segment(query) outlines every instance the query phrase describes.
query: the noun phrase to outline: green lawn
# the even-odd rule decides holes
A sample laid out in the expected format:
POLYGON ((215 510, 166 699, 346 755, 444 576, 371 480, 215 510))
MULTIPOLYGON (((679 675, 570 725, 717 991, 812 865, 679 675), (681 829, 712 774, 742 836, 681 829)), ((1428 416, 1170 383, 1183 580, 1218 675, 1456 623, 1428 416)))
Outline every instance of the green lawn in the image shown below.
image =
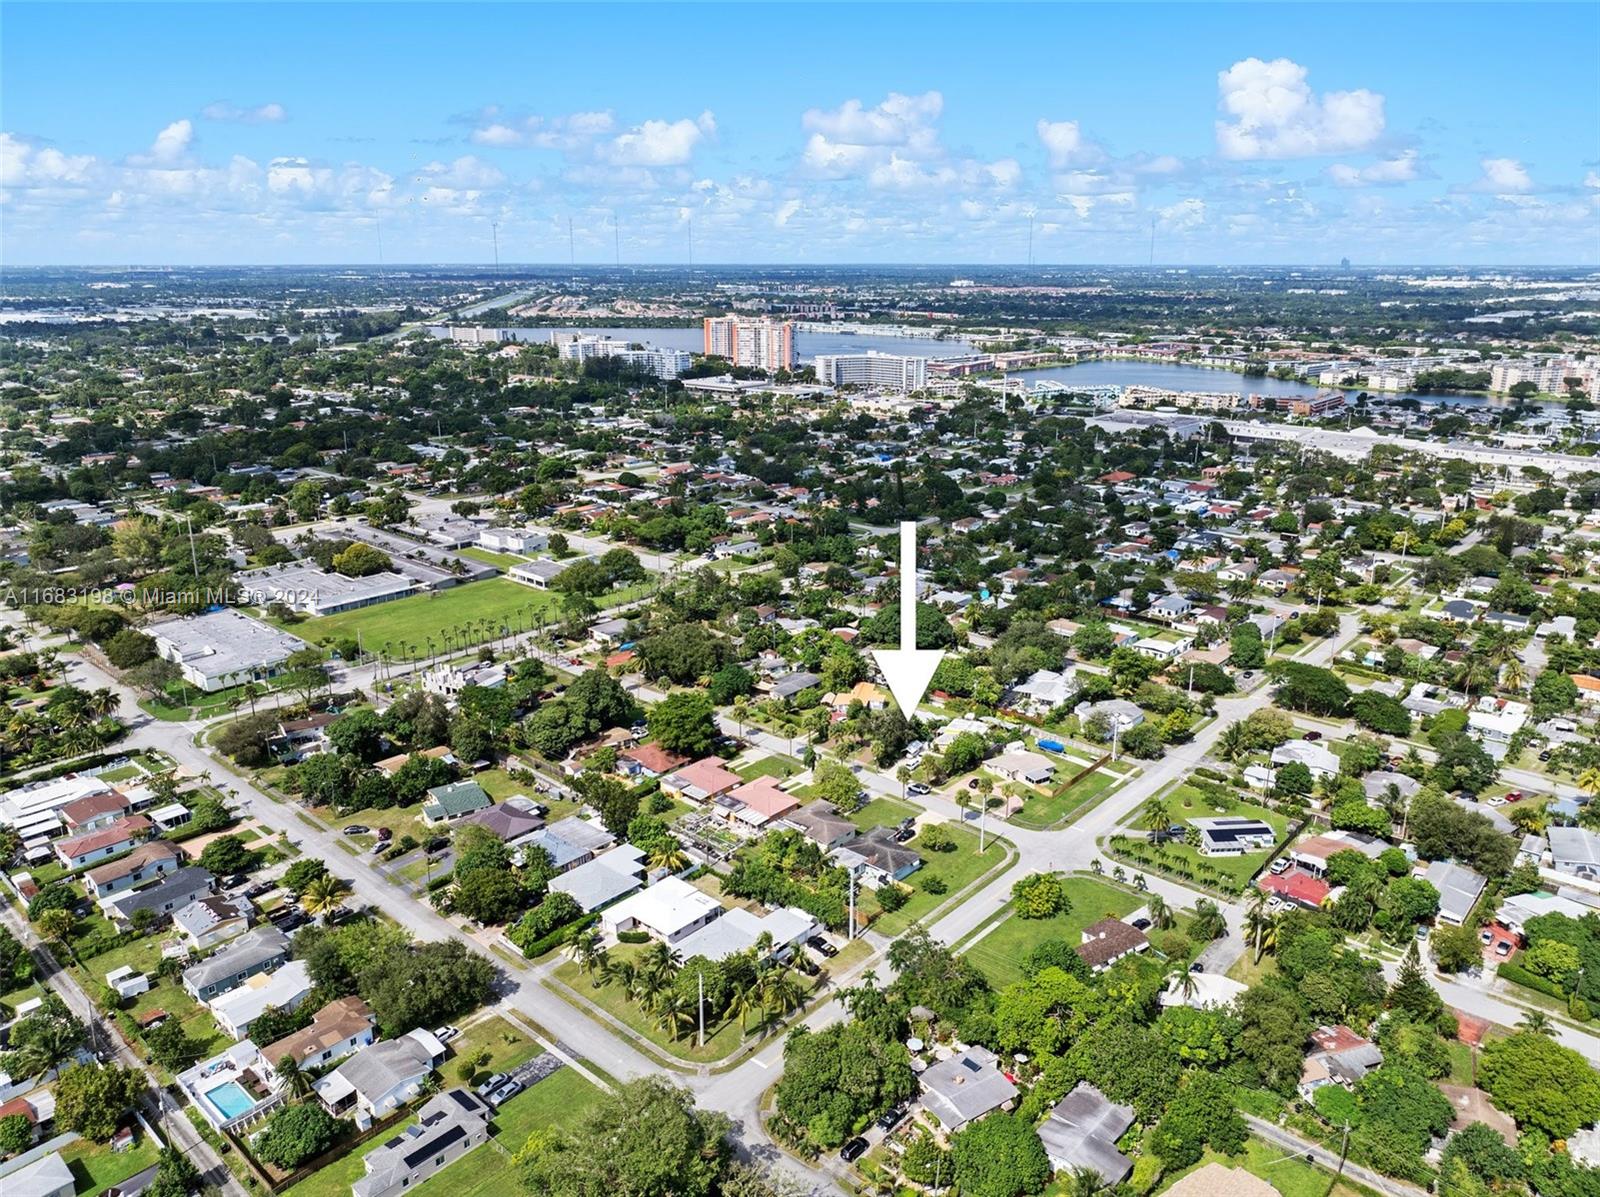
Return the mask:
POLYGON ((502 553, 473 546, 458 550, 460 556, 505 570, 517 565, 526 562, 528 558, 514 554, 502 553))
POLYGON ((876 797, 858 810, 847 816, 863 832, 878 826, 897 827, 904 819, 914 817, 920 813, 920 809, 902 800, 886 797, 876 797))
POLYGON ((108 1145, 81 1138, 60 1151, 62 1158, 68 1165, 75 1180, 75 1194, 86 1197, 102 1193, 112 1186, 157 1163, 159 1145, 148 1136, 140 1135, 137 1144, 125 1152, 114 1152, 108 1145))
MULTIPOLYGON (((151 935, 127 943, 71 968, 73 975, 91 996, 105 986, 105 974, 126 965, 146 974, 152 980, 152 988, 122 1006, 136 1019, 159 1008, 180 1021, 185 1034, 196 1042, 199 1052, 197 1059, 206 1059, 232 1044, 233 1039, 220 1030, 209 1010, 197 1003, 183 987, 179 979, 160 979, 156 973, 161 957, 159 936, 151 935)), ((156 1065, 158 1072, 165 1076, 165 1070, 156 1065)))
MULTIPOLYGON (((610 983, 595 988, 595 977, 585 976, 576 963, 566 959, 556 968, 554 976, 579 995, 641 1034, 652 1043, 676 1057, 697 1062, 717 1061, 733 1052, 745 1038, 762 1034, 753 1016, 747 1019, 748 1036, 742 1031, 737 1017, 716 1024, 708 1021, 704 1046, 698 1045, 693 1031, 681 1032, 676 1037, 662 1029, 654 1015, 642 1009, 638 1002, 629 999, 618 984, 610 983)), ((619 945, 610 949, 611 960, 628 960, 641 954, 649 945, 619 945)), ((808 992, 816 981, 797 973, 796 978, 808 992)), ((561 996, 571 998, 563 990, 561 996)))
POLYGON ((776 755, 770 755, 737 767, 732 770, 747 782, 758 777, 769 776, 781 781, 801 771, 803 767, 800 762, 791 757, 776 755))
POLYGON ((1107 916, 1124 917, 1143 903, 1134 893, 1091 877, 1071 876, 1065 882, 1072 909, 1066 914, 1044 919, 1024 919, 1009 913, 989 932, 965 949, 964 954, 998 989, 1022 979, 1022 960, 1033 947, 1049 939, 1061 939, 1074 946, 1081 942, 1083 929, 1107 916))
POLYGON ((502 577, 456 586, 446 590, 382 603, 334 615, 308 619, 288 626, 289 630, 309 641, 323 645, 336 639, 360 637, 368 652, 380 652, 388 643, 392 655, 401 655, 408 644, 412 653, 426 653, 431 639, 435 652, 443 647, 442 632, 456 632, 469 623, 475 626, 468 639, 478 643, 498 635, 502 625, 524 632, 537 625, 541 614, 548 623, 560 608, 561 596, 555 592, 538 590, 502 577), (482 630, 482 621, 492 624, 492 631, 482 630))
POLYGON ((571 1126, 598 1100, 601 1091, 572 1069, 563 1068, 507 1102, 494 1114, 494 1141, 472 1151, 414 1190, 418 1197, 496 1197, 515 1189, 514 1171, 508 1155, 519 1149, 534 1130, 571 1126))
MULTIPOLYGON (((930 913, 947 902, 979 878, 1000 867, 1010 856, 1008 845, 994 836, 992 827, 987 837, 983 854, 977 853, 979 838, 977 831, 946 823, 944 827, 957 846, 950 852, 934 852, 919 848, 918 839, 914 838, 906 845, 920 852, 925 863, 904 882, 912 888, 912 895, 901 909, 892 913, 880 913, 872 928, 887 937, 899 935, 914 921, 926 921, 930 913), (928 880, 936 876, 945 882, 946 890, 941 894, 929 893, 925 887, 928 880)), ((874 899, 863 906, 869 913, 876 904, 874 899)), ((859 891, 859 903, 868 891, 859 891)))
POLYGON ((1083 812, 1107 791, 1117 778, 1102 770, 1096 770, 1075 783, 1058 787, 1046 793, 1030 787, 1021 787, 1025 795, 1024 806, 1011 820, 1020 826, 1036 829, 1047 829, 1083 812))
POLYGON ((346 1155, 321 1169, 284 1191, 285 1197, 349 1197, 353 1184, 365 1175, 364 1157, 415 1123, 416 1117, 412 1115, 396 1123, 346 1155))
POLYGON ((451 1044, 451 1059, 442 1067, 447 1084, 467 1084, 458 1073, 459 1063, 486 1049, 490 1054, 489 1062, 481 1069, 482 1077, 473 1077, 473 1084, 493 1073, 506 1071, 538 1055, 543 1048, 526 1033, 501 1016, 495 1015, 464 1028, 462 1035, 451 1044))
POLYGON ((1367 1190, 1342 1181, 1335 1184, 1333 1176, 1325 1170, 1306 1163, 1302 1154, 1292 1154, 1252 1136, 1247 1141, 1242 1157, 1226 1157, 1208 1149, 1198 1165, 1163 1177, 1159 1192, 1164 1191, 1183 1176, 1210 1162, 1217 1162, 1229 1167, 1239 1167, 1272 1185, 1284 1197, 1358 1197, 1367 1190))
MULTIPOLYGON (((1189 785, 1180 785, 1163 797, 1172 822, 1185 823, 1194 818, 1243 816, 1262 819, 1272 827, 1278 839, 1282 839, 1288 824, 1287 817, 1258 805, 1238 799, 1218 801, 1189 785)), ((1166 850, 1174 856, 1193 862, 1203 862, 1232 877, 1240 889, 1258 871, 1269 855, 1268 851, 1253 851, 1237 857, 1202 857, 1197 849, 1186 844, 1165 844, 1166 850)))

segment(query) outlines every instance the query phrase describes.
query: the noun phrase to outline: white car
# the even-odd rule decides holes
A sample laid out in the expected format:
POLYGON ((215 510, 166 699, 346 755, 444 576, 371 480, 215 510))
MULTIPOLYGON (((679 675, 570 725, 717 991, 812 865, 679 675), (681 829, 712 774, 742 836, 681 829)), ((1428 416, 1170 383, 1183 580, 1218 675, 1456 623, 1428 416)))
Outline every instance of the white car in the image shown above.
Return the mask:
POLYGON ((1494 807, 1499 807, 1507 804, 1507 799, 1503 796, 1497 795, 1486 799, 1487 805, 1494 807))

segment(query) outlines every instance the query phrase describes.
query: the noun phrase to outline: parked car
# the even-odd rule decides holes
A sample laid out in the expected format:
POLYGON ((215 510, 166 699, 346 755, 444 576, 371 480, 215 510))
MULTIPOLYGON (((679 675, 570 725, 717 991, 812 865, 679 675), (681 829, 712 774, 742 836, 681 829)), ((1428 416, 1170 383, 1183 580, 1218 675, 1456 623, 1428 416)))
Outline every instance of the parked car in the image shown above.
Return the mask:
POLYGON ((1485 929, 1480 932, 1480 940, 1485 944, 1491 944, 1494 940, 1494 935, 1490 930, 1485 929))
POLYGON ((825 957, 831 958, 837 955, 838 949, 821 935, 814 935, 807 940, 808 945, 825 957))
POLYGON ((523 1087, 521 1082, 513 1079, 508 1081, 490 1094, 486 1099, 491 1106, 498 1107, 521 1091, 523 1087))
POLYGON ((476 1092, 478 1096, 487 1100, 493 1092, 508 1081, 510 1077, 504 1073, 495 1073, 477 1087, 476 1092))
POLYGON ((809 958, 802 955, 796 957, 793 963, 796 968, 807 976, 817 976, 820 972, 819 966, 809 958))
POLYGON ((1203 963, 1197 960, 1191 964, 1189 971, 1196 974, 1205 972, 1203 963))
POLYGON ((449 836, 439 836, 429 839, 425 846, 425 850, 429 853, 440 852, 446 850, 450 847, 451 842, 449 836))
POLYGON ((1430 929, 1426 924, 1417 926, 1415 935, 1417 940, 1422 941, 1428 941, 1430 934, 1430 929))
POLYGON ((461 1032, 458 1027, 448 1024, 435 1029, 432 1033, 441 1043, 448 1043, 459 1036, 461 1032))
POLYGON ((1495 950, 1496 955, 1503 958, 1509 956, 1512 950, 1512 946, 1511 942, 1503 940, 1496 945, 1495 950))
POLYGON ((262 897, 277 888, 277 884, 273 882, 262 882, 248 888, 244 893, 244 897, 253 900, 262 897))
POLYGON ((875 1125, 886 1133, 893 1130, 905 1116, 905 1110, 901 1107, 897 1106, 888 1110, 877 1120, 875 1125))
POLYGON ((1498 795, 1487 798, 1487 804, 1491 807, 1498 807, 1506 805, 1508 800, 1507 797, 1498 795))
POLYGON ((1314 730, 1304 733, 1303 739, 1308 742, 1316 742, 1322 738, 1321 733, 1314 730))
POLYGON ((367 826, 358 824, 347 825, 343 830, 343 834, 349 836, 354 836, 371 834, 371 828, 367 826))
POLYGON ((1522 800, 1525 796, 1523 791, 1518 790, 1508 792, 1505 796, 1505 800, 1509 803, 1514 803, 1522 800))
POLYGON ((1149 918, 1142 917, 1132 920, 1131 926, 1140 931, 1146 931, 1151 927, 1152 923, 1149 918))
POLYGON ((895 842, 900 843, 905 843, 914 837, 916 832, 914 827, 901 827, 896 832, 894 838, 895 842))
POLYGON ((1280 875, 1287 871, 1292 865, 1291 859, 1287 857, 1279 857, 1273 861, 1270 867, 1270 872, 1274 875, 1280 875))
POLYGON ((845 1163, 853 1162, 866 1152, 869 1145, 866 1139, 858 1136, 845 1144, 840 1151, 840 1157, 845 1163))
POLYGON ((908 785, 907 790, 908 793, 915 796, 924 796, 931 793, 931 787, 922 782, 913 782, 908 785))

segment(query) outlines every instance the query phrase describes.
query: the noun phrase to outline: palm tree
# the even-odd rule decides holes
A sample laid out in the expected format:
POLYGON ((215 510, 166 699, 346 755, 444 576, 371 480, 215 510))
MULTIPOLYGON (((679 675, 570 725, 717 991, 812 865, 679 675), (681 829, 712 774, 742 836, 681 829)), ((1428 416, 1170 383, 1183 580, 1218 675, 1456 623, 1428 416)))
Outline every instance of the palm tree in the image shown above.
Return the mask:
POLYGON ((37 1029, 31 1027, 26 1043, 9 1056, 8 1067, 15 1076, 37 1077, 69 1059, 82 1041, 82 1027, 75 1019, 65 1016, 42 1019, 37 1029))
POLYGON ((97 719, 105 718, 115 714, 120 707, 120 698, 114 691, 108 688, 99 688, 89 694, 86 703, 87 709, 97 719))
POLYGON ((661 997, 656 1010, 657 1025, 675 1040, 679 1038, 682 1031, 696 1024, 696 1002, 684 995, 672 990, 661 997))
POLYGON ((1217 742, 1216 749, 1219 756, 1231 762, 1237 761, 1249 751, 1249 735, 1242 723, 1235 722, 1224 729, 1217 742))
POLYGON ((1185 1002, 1192 1000, 1198 990, 1198 981, 1195 974, 1180 960, 1175 962, 1170 974, 1173 991, 1182 997, 1185 1002))
POLYGON ((902 800, 906 799, 906 787, 913 778, 913 774, 910 768, 902 764, 896 769, 895 776, 902 786, 902 800))
POLYGON ((1094 1197, 1105 1188, 1104 1180, 1098 1172, 1091 1168, 1080 1166, 1070 1172, 1065 1186, 1061 1191, 1062 1197, 1094 1197))
POLYGON ((1592 795, 1600 795, 1600 765, 1591 765, 1583 770, 1576 779, 1578 786, 1592 795))
POLYGON ((756 1011, 762 1008, 760 987, 758 979, 753 978, 746 983, 733 985, 728 1007, 730 1015, 738 1015, 741 1040, 747 1032, 747 1016, 752 1011, 756 1011))
POLYGON ((1536 1010, 1529 1010, 1523 1014, 1517 1025, 1520 1030, 1553 1037, 1556 1033, 1556 1026, 1546 1013, 1536 1010))
POLYGON ((349 883, 331 874, 324 874, 308 884, 299 898, 303 909, 312 916, 325 915, 337 910, 351 891, 352 887, 349 883))
POLYGON ((1146 827, 1152 830, 1163 829, 1170 824, 1170 813, 1167 804, 1159 798, 1152 798, 1145 805, 1143 809, 1144 820, 1146 827))
POLYGON ((648 856, 648 861, 652 868, 666 869, 669 873, 678 873, 687 866, 688 858, 676 841, 663 840, 652 848, 648 856))
POLYGON ((294 1100, 301 1100, 308 1096, 312 1090, 312 1078, 303 1071, 293 1056, 286 1053, 280 1058, 275 1068, 276 1075, 294 1100))
POLYGON ((1158 894, 1151 894, 1148 898, 1146 904, 1147 913, 1154 928, 1164 930, 1171 926, 1175 920, 1172 912, 1165 900, 1158 894))
POLYGON ((1276 916, 1268 913, 1263 909, 1247 912, 1245 927, 1247 934, 1251 936, 1254 944, 1254 962, 1258 965, 1264 953, 1275 951, 1277 940, 1278 920, 1276 916))
POLYGON ((568 954, 578 964, 580 971, 587 975, 593 974, 599 964, 603 951, 599 932, 591 928, 575 936, 568 944, 568 954))
POLYGON ((71 910, 63 908, 55 908, 43 912, 37 921, 40 932, 46 940, 65 950, 70 950, 69 940, 76 923, 76 917, 71 910))
POLYGON ((763 978, 761 984, 763 1003, 766 1007, 780 1015, 787 1014, 790 1010, 803 1003, 805 995, 803 989, 788 966, 781 966, 768 971, 763 978))

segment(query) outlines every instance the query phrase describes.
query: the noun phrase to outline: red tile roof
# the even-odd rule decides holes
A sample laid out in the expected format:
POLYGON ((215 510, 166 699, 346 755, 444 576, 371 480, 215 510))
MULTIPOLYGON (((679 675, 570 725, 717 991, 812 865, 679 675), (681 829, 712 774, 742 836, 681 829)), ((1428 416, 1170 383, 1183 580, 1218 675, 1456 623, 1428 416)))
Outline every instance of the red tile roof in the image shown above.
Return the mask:
POLYGON ((1330 889, 1327 882, 1299 869, 1292 869, 1280 875, 1267 875, 1259 881, 1260 888, 1312 907, 1318 907, 1327 899, 1330 889))

